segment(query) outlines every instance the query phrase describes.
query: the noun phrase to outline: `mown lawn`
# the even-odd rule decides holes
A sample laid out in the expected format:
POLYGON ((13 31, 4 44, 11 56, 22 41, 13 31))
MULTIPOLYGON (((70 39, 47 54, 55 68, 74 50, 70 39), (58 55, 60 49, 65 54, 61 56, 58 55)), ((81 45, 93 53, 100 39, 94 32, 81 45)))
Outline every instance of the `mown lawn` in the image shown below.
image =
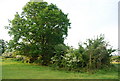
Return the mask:
POLYGON ((5 59, 7 60, 3 60, 2 63, 2 78, 5 79, 118 79, 118 72, 116 71, 112 71, 108 72, 100 71, 94 74, 85 73, 71 72, 64 71, 54 70, 50 67, 35 65, 23 63, 15 61, 10 59, 5 59))

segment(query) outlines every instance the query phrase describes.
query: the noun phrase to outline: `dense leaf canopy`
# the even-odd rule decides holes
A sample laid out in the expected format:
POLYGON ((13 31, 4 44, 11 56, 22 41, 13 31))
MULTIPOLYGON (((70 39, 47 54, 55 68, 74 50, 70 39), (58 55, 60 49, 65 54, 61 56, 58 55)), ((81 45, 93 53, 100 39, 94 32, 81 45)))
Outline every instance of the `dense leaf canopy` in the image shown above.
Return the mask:
POLYGON ((46 56, 48 60, 48 62, 52 55, 53 57, 53 54, 54 46, 59 44, 63 44, 64 42, 64 40, 67 36, 67 32, 70 27, 69 19, 67 18, 67 14, 64 14, 56 5, 52 4, 49 5, 47 2, 28 2, 23 8, 23 10, 21 14, 17 13, 16 14, 13 20, 10 21, 9 34, 13 37, 13 41, 12 39, 9 44, 15 49, 13 50, 19 50, 21 54, 25 54, 24 55, 36 58, 37 57, 40 55, 43 57, 43 61, 47 61, 45 59, 46 56))

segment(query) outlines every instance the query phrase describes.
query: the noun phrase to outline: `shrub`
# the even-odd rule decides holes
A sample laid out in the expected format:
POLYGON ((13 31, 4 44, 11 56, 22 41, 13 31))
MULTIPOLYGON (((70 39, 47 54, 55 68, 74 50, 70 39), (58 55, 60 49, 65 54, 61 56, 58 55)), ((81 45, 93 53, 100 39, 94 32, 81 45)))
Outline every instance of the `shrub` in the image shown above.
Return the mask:
POLYGON ((30 61, 31 57, 23 56, 23 60, 21 60, 25 63, 30 63, 30 61))
POLYGON ((82 65, 83 59, 82 58, 82 54, 80 54, 78 50, 69 49, 68 51, 67 49, 67 53, 63 55, 60 55, 59 58, 56 54, 53 58, 52 56, 52 60, 54 67, 59 68, 63 68, 67 70, 74 71, 74 70, 78 71, 81 69, 79 69, 82 65))
POLYGON ((17 60, 15 61, 21 61, 25 63, 30 63, 30 59, 32 58, 22 55, 16 55, 15 59, 17 60))
POLYGON ((4 53, 3 52, 2 57, 7 58, 12 58, 13 56, 12 57, 12 52, 7 52, 9 53, 4 53))
MULTIPOLYGON (((104 40, 104 36, 101 35, 95 39, 89 39, 84 43, 85 47, 84 47, 81 45, 80 44, 78 49, 72 49, 74 48, 67 49, 67 51, 63 53, 59 51, 59 53, 58 51, 54 57, 52 57, 52 62, 54 66, 55 68, 55 66, 59 68, 62 68, 73 71, 80 71, 81 68, 85 68, 84 71, 86 68, 86 71, 91 71, 104 68, 108 68, 110 67, 110 63, 111 53, 115 51, 115 49, 109 48, 107 47, 109 46, 107 42, 105 41, 104 40)), ((59 48, 59 50, 61 49, 59 45, 57 49, 58 50, 59 48)), ((117 59, 119 59, 118 57, 117 59)))
POLYGON ((16 55, 16 60, 18 61, 22 61, 23 59, 22 55, 16 55))
POLYGON ((66 55, 65 53, 65 57, 64 55, 63 58, 62 63, 63 67, 68 68, 68 70, 75 70, 81 67, 82 65, 83 59, 82 58, 82 54, 79 53, 78 50, 69 50, 69 51, 66 55))
POLYGON ((69 47, 64 45, 65 44, 59 44, 54 47, 55 51, 54 54, 55 54, 51 59, 51 63, 54 65, 52 66, 57 68, 58 66, 58 68, 62 67, 62 62, 63 56, 68 52, 66 51, 70 48, 69 47))
POLYGON ((34 61, 34 63, 39 64, 43 63, 42 62, 42 56, 37 57, 37 60, 34 61))

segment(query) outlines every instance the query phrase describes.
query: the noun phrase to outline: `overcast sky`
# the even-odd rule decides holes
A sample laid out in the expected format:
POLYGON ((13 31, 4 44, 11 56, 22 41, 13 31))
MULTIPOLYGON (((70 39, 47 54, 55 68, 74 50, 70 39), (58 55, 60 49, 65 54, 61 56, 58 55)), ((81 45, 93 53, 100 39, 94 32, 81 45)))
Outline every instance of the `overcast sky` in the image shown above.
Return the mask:
MULTIPOLYGON (((108 44, 112 45, 115 48, 119 47, 118 46, 118 1, 120 0, 43 0, 46 1, 49 3, 53 3, 57 5, 58 7, 58 8, 62 9, 63 12, 67 14, 67 13, 69 14, 68 17, 70 20, 71 24, 71 28, 68 32, 68 36, 66 40, 65 39, 65 43, 76 48, 77 48, 79 42, 85 42, 85 40, 89 38, 93 38, 101 34, 105 34, 105 40, 106 40, 111 43, 108 44)), ((10 40, 10 38, 8 34, 7 35, 7 30, 4 29, 4 26, 8 25, 8 19, 13 19, 16 12, 21 12, 22 8, 29 0, 1 0, 0 5, 0 39, 9 40, 10 40)))

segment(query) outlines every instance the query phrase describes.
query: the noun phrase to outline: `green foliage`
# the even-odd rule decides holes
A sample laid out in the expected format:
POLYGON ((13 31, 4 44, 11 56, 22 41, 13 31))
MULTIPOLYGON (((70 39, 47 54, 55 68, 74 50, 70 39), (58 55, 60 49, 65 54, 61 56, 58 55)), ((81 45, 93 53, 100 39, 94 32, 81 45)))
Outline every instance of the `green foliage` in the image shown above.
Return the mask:
POLYGON ((85 47, 83 47, 83 46, 79 44, 79 48, 77 49, 75 49, 71 48, 66 50, 68 51, 64 54, 60 54, 59 56, 55 55, 56 56, 52 57, 53 64, 55 65, 54 67, 62 68, 73 71, 79 71, 83 70, 83 68, 87 70, 85 71, 90 71, 98 69, 107 68, 111 65, 110 64, 111 53, 115 51, 114 49, 110 48, 108 48, 108 44, 105 40, 104 42, 104 37, 105 36, 101 35, 99 36, 95 39, 89 39, 84 43, 85 47))
POLYGON ((0 55, 4 53, 6 51, 7 45, 7 41, 6 41, 2 39, 0 39, 0 55))
POLYGON ((82 67, 83 57, 82 59, 82 54, 80 54, 78 50, 76 50, 70 49, 67 54, 66 53, 64 57, 63 55, 63 62, 62 60, 63 67, 67 68, 69 70, 76 70, 78 68, 82 67))
POLYGON ((55 46, 54 49, 55 49, 54 53, 57 55, 63 55, 68 51, 66 50, 70 48, 69 47, 63 44, 59 44, 55 46))
POLYGON ((54 53, 55 55, 50 59, 52 59, 51 63, 54 64, 52 66, 60 68, 58 67, 62 67, 62 62, 63 56, 68 52, 66 51, 70 48, 69 47, 63 44, 59 44, 57 45, 56 45, 54 49, 55 49, 54 53))
POLYGON ((110 61, 111 53, 115 51, 115 50, 111 48, 107 48, 108 46, 108 44, 105 40, 104 42, 104 37, 105 36, 101 35, 95 39, 88 39, 86 43, 85 42, 86 48, 86 52, 89 58, 89 61, 87 65, 89 69, 103 68, 101 67, 105 66, 109 66, 110 65, 110 61))
POLYGON ((12 52, 8 52, 10 53, 3 53, 2 56, 4 58, 12 58, 13 56, 12 57, 12 52))
POLYGON ((34 57, 31 60, 31 62, 34 62, 39 56, 40 55, 42 56, 42 60, 43 60, 42 64, 44 65, 48 65, 50 62, 51 57, 54 55, 54 47, 59 44, 63 44, 64 42, 64 40, 67 36, 67 32, 70 27, 69 19, 67 18, 67 14, 64 14, 56 5, 52 4, 48 5, 48 3, 46 2, 28 2, 23 8, 23 10, 21 14, 17 13, 16 14, 13 20, 10 21, 10 26, 8 27, 9 31, 9 34, 14 38, 9 42, 9 46, 14 50, 16 50, 20 51, 20 54, 30 57, 34 57))
POLYGON ((23 61, 23 56, 21 55, 16 55, 16 59, 14 60, 19 61, 23 61))
POLYGON ((63 54, 57 56, 56 54, 53 58, 52 56, 52 62, 54 67, 57 68, 55 67, 59 68, 63 68, 67 70, 72 71, 72 70, 75 71, 73 70, 79 71, 80 69, 81 66, 82 68, 83 57, 82 59, 82 54, 80 54, 80 50, 76 49, 74 51, 74 49, 69 47, 66 51, 66 52, 67 53, 63 54))
MULTIPOLYGON (((114 49, 110 48, 107 47, 109 46, 108 44, 105 40, 104 42, 104 36, 102 35, 99 36, 95 39, 88 39, 84 44, 85 47, 79 44, 79 48, 78 49, 74 49, 64 45, 64 40, 67 36, 67 32, 70 27, 69 19, 67 18, 67 14, 64 14, 56 5, 52 4, 49 5, 47 2, 28 2, 23 8, 22 14, 16 13, 14 19, 10 21, 10 23, 9 27, 7 27, 9 30, 9 34, 14 38, 8 42, 9 47, 7 47, 13 51, 17 51, 17 55, 18 54, 25 56, 25 58, 23 57, 17 58, 21 60, 25 60, 25 62, 42 64, 43 65, 48 65, 52 63, 55 66, 53 67, 63 68, 73 71, 73 70, 78 71, 79 71, 83 68, 87 69, 89 71, 103 68, 104 67, 109 67, 110 65, 110 63, 111 53, 115 51, 114 49)), ((3 42, 1 45, 4 47, 3 42)))
POLYGON ((38 64, 42 64, 43 60, 42 61, 42 56, 39 56, 34 62, 34 63, 40 65, 38 64))

